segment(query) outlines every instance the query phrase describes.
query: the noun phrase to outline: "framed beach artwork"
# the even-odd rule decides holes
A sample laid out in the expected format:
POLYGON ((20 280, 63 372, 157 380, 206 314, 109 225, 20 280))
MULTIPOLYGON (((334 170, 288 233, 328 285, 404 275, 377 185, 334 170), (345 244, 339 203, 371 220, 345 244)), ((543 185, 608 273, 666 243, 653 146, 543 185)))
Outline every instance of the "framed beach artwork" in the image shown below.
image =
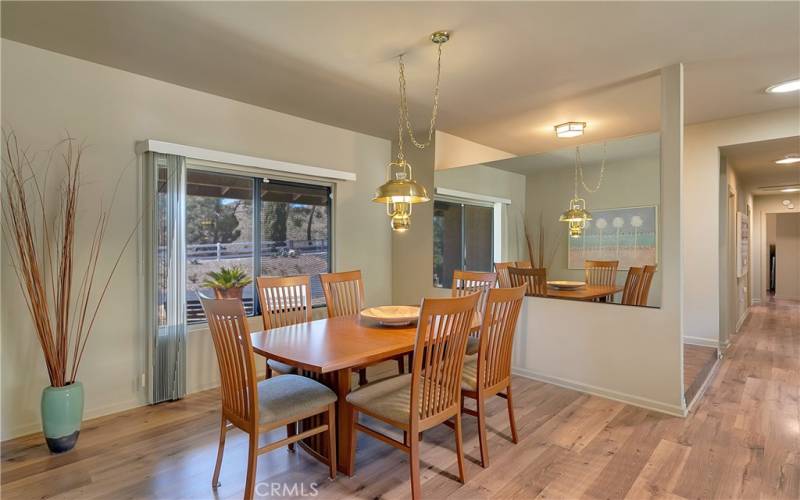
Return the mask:
POLYGON ((619 260, 619 270, 627 270, 631 267, 638 267, 657 264, 658 246, 658 218, 657 206, 648 206, 606 209, 590 209, 593 219, 588 221, 582 236, 577 238, 568 238, 568 269, 584 269, 585 260, 619 260))

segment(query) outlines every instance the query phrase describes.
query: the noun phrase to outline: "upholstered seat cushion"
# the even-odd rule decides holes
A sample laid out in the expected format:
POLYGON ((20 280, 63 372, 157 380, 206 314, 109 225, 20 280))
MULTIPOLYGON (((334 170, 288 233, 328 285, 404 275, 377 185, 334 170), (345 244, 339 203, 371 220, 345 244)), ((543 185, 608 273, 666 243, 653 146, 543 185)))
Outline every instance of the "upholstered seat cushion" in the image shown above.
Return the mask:
POLYGON ((462 377, 461 386, 463 390, 476 391, 477 389, 477 356, 466 356, 465 358, 462 373, 462 377))
POLYGON ((466 351, 466 355, 472 355, 477 353, 479 349, 479 336, 469 336, 467 340, 466 351))
POLYGON ((325 410, 326 406, 336 401, 338 397, 332 390, 313 379, 291 374, 274 377, 258 382, 258 394, 260 414, 260 423, 265 424, 279 421, 306 414, 316 409, 325 410))
POLYGON ((348 395, 346 399, 353 405, 364 409, 379 416, 396 422, 407 423, 410 419, 410 404, 411 374, 404 374, 373 382, 359 388, 348 395))
POLYGON ((297 374, 297 368, 291 365, 286 364, 276 360, 270 359, 266 362, 270 368, 275 371, 280 372, 280 374, 297 374))

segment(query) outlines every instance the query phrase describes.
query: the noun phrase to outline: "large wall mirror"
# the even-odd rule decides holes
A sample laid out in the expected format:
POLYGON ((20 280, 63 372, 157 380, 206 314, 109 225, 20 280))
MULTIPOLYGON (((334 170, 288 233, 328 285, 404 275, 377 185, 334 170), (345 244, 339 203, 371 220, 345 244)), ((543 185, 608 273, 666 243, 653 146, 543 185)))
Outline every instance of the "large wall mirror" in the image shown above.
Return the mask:
POLYGON ((660 134, 652 133, 625 138, 567 147, 560 150, 475 165, 435 171, 434 244, 434 286, 450 288, 453 270, 498 271, 501 284, 525 283, 530 286, 529 294, 551 298, 636 306, 659 307, 661 302, 660 238, 659 232, 660 176, 660 134), (559 220, 571 208, 573 223, 559 220))

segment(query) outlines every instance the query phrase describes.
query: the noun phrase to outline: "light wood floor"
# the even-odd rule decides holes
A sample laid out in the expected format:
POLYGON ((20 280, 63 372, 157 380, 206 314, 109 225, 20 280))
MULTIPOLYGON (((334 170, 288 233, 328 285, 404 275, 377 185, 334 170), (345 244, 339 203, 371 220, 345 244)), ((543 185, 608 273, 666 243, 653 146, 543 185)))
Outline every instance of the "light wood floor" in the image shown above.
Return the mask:
MULTIPOLYGON (((510 444, 503 399, 489 405, 490 468, 483 470, 476 462, 479 455, 474 418, 464 417, 468 482, 464 486, 454 480, 456 470, 452 432, 444 426, 426 433, 421 456, 423 463, 423 495, 427 498, 635 498, 800 498, 800 304, 783 302, 756 307, 722 362, 716 378, 694 412, 686 419, 671 417, 521 378, 514 379, 515 406, 521 443, 510 444)), ((23 438, 2 444, 2 498, 215 498, 210 486, 218 429, 218 405, 216 393, 211 390, 174 403, 138 409, 86 422, 76 449, 64 455, 49 456, 39 435, 23 438)), ((358 442, 357 475, 328 482, 326 468, 302 452, 290 453, 284 449, 259 457, 258 478, 267 493, 274 482, 277 493, 299 496, 319 491, 319 498, 403 498, 409 495, 407 455, 363 435, 358 442), (299 489, 279 490, 283 484, 299 489)), ((246 442, 242 433, 230 433, 217 498, 240 498, 244 481, 246 442)))
POLYGON ((684 352, 684 393, 687 404, 690 404, 693 398, 698 392, 709 375, 717 359, 717 349, 715 348, 688 344, 684 344, 683 348, 684 352))

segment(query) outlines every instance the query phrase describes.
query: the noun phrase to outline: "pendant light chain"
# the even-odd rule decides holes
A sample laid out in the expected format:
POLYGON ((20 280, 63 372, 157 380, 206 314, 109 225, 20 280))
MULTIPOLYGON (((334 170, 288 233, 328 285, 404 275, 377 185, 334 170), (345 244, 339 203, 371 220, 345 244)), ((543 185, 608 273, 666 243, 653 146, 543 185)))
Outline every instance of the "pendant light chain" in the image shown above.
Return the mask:
POLYGON ((606 167, 607 149, 607 143, 604 143, 603 148, 603 158, 601 166, 600 177, 596 186, 592 189, 589 188, 585 182, 583 166, 579 147, 576 147, 575 166, 575 192, 577 198, 577 193, 578 175, 580 170, 580 181, 584 189, 589 193, 596 193, 600 188, 604 179, 604 175, 606 167))
POLYGON ((424 149, 431 144, 438 114, 441 67, 442 43, 438 43, 437 67, 434 88, 433 105, 428 134, 427 141, 423 143, 418 142, 414 134, 412 125, 410 121, 407 98, 405 71, 402 53, 399 57, 399 85, 400 89, 399 130, 399 157, 402 158, 403 134, 402 129, 404 123, 407 130, 409 137, 414 145, 419 149, 424 149))

